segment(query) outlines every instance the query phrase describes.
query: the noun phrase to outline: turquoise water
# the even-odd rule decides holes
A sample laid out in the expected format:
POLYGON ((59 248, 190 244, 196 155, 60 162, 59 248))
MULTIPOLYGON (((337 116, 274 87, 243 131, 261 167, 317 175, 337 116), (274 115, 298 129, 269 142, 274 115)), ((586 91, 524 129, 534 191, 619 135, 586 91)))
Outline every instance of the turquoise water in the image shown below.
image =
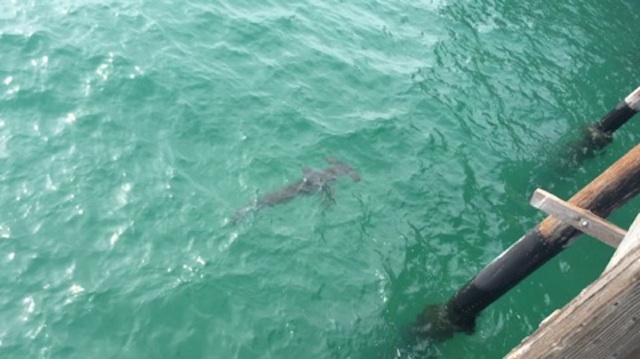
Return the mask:
MULTIPOLYGON (((640 84, 639 2, 632 1, 544 1, 514 5, 506 1, 219 1, 191 0, 180 2, 135 1, 4 0, 0 7, 0 358, 415 358, 414 349, 401 346, 401 335, 425 304, 443 301, 544 216, 528 206, 528 197, 538 185, 566 199, 637 143, 640 119, 624 125, 608 148, 580 165, 562 166, 566 145, 579 137, 579 127, 598 119, 640 84), (325 156, 334 156, 356 168, 363 180, 357 183, 342 177, 335 185, 335 205, 323 204, 321 196, 308 196, 252 214, 235 226, 227 222, 235 210, 259 196, 300 178, 302 167, 326 168, 325 156)), ((427 356, 447 358, 495 358, 503 356, 553 310, 565 304, 601 272, 613 250, 585 236, 483 313, 474 336, 461 335, 426 349, 427 356)), ((610 218, 620 226, 628 227, 640 205, 635 199, 610 218)))

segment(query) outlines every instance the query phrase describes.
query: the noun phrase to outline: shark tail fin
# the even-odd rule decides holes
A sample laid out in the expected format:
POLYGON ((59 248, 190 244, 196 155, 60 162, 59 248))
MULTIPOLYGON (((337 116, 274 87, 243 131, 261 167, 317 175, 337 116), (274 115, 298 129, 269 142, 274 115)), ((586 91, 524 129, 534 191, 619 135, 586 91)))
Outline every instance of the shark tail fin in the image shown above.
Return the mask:
POLYGON ((229 223, 233 225, 237 224, 243 220, 248 214, 254 211, 258 208, 255 202, 253 202, 237 210, 231 218, 230 216, 229 223))

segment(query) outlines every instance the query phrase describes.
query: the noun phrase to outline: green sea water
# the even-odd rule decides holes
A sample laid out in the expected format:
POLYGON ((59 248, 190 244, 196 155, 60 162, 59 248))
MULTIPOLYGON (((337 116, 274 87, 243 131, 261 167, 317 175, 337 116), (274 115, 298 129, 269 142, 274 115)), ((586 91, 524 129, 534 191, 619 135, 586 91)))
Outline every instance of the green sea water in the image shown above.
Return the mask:
MULTIPOLYGON (((519 2, 467 0, 372 1, 194 0, 167 2, 143 0, 1 0, 0 9, 0 358, 500 358, 533 331, 542 319, 576 295, 602 271, 613 250, 585 236, 490 307, 481 315, 476 332, 417 349, 401 339, 425 304, 443 301, 544 216, 527 205, 532 191, 540 186, 566 199, 637 143, 640 120, 633 120, 616 132, 614 142, 594 157, 577 164, 566 160, 566 146, 580 137, 580 127, 599 119, 640 83, 640 3, 634 0, 585 0, 519 2), (251 214, 234 226, 227 220, 244 204, 302 177, 302 167, 326 168, 325 157, 334 156, 359 171, 361 182, 340 178, 335 185, 335 204, 327 205, 320 196, 307 196, 251 214)), ((640 207, 634 199, 610 218, 627 228, 640 207)))

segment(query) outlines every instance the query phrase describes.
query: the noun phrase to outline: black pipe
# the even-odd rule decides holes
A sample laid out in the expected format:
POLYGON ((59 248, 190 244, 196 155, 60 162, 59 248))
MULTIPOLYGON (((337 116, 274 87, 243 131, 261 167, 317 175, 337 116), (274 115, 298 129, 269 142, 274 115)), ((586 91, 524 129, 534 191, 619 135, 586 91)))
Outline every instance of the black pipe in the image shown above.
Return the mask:
POLYGON ((537 225, 533 230, 529 231, 501 255, 488 265, 444 304, 431 305, 426 307, 419 317, 418 322, 414 329, 418 336, 441 340, 446 339, 456 332, 473 333, 475 326, 475 321, 480 312, 541 266, 563 250, 569 242, 582 233, 571 227, 565 229, 556 241, 549 241, 539 230, 537 225))
POLYGON ((581 163, 583 159, 593 157, 594 153, 608 145, 612 140, 613 131, 614 132, 631 119, 634 115, 640 111, 640 86, 632 92, 613 109, 598 122, 586 127, 582 138, 575 143, 569 146, 570 149, 568 157, 573 163, 581 163))
POLYGON ((611 111, 598 122, 595 126, 597 130, 602 132, 605 134, 610 135, 623 125, 639 111, 638 105, 636 97, 640 96, 640 87, 639 87, 616 106, 616 108, 611 111))

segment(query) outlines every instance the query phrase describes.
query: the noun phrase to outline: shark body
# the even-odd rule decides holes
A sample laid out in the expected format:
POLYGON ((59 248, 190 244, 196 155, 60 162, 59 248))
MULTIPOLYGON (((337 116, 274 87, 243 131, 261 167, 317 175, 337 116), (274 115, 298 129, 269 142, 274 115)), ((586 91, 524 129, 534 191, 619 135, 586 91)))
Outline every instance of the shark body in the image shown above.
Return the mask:
POLYGON ((269 193, 237 210, 231 221, 234 223, 241 221, 248 213, 264 208, 286 203, 301 195, 322 194, 325 203, 335 202, 333 188, 331 187, 340 176, 350 176, 354 182, 361 181, 358 173, 345 163, 341 162, 334 158, 329 157, 325 159, 331 166, 323 170, 318 170, 307 167, 303 168, 303 176, 301 179, 291 183, 279 189, 269 193))

